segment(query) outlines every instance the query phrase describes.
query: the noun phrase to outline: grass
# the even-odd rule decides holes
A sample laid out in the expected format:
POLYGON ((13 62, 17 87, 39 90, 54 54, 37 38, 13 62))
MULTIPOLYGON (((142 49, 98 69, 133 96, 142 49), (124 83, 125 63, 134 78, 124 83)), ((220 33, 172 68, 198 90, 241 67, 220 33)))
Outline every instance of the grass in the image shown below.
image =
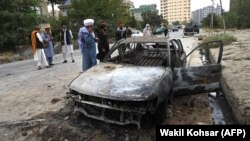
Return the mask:
POLYGON ((244 57, 246 58, 242 58, 245 60, 250 60, 250 57, 244 57))
POLYGON ((234 61, 242 61, 242 58, 236 58, 234 59, 232 60, 234 61))
POLYGON ((247 49, 247 45, 246 47, 245 45, 241 43, 240 45, 239 43, 239 48, 243 49, 247 49))
POLYGON ((223 56, 227 56, 233 54, 233 52, 228 52, 223 54, 225 55, 223 56))
MULTIPOLYGON (((231 35, 225 34, 226 35, 222 34, 216 34, 218 35, 209 36, 204 39, 203 42, 204 43, 211 41, 214 41, 219 40, 223 41, 223 44, 226 45, 231 44, 233 42, 237 41, 236 37, 235 37, 231 35)), ((217 43, 217 45, 212 45, 214 44, 210 45, 210 48, 214 48, 219 47, 217 43)))

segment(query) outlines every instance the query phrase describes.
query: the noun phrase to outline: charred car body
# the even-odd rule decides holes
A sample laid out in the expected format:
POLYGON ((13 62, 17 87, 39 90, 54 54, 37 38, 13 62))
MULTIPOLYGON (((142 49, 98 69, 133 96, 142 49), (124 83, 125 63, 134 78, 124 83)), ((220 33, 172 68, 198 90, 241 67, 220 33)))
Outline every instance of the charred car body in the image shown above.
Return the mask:
POLYGON ((111 49, 105 58, 103 62, 95 66, 78 76, 69 86, 70 90, 69 96, 75 103, 74 111, 83 113, 85 116, 110 123, 122 125, 131 124, 136 124, 140 128, 142 118, 148 114, 154 115, 160 120, 165 118, 166 114, 166 108, 170 97, 175 92, 179 94, 184 91, 192 92, 192 91, 214 91, 218 86, 212 82, 217 83, 217 77, 220 71, 219 65, 213 66, 203 66, 191 68, 185 68, 187 57, 180 40, 170 39, 163 37, 145 37, 130 38, 117 42, 111 49), (205 81, 209 83, 203 85, 199 85, 202 80, 207 79, 212 76, 208 72, 212 72, 216 77, 213 82, 205 81), (196 86, 189 84, 193 82, 200 87, 196 90, 196 86), (204 78, 200 74, 204 76, 203 71, 208 71, 204 78))

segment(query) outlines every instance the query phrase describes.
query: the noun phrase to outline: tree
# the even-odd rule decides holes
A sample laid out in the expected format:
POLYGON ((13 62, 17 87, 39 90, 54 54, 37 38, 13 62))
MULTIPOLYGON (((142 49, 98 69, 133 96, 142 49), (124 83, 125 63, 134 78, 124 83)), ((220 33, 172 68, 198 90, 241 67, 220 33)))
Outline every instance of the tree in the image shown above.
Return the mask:
POLYGON ((164 20, 163 19, 162 15, 159 15, 155 12, 144 12, 146 13, 142 13, 142 18, 143 20, 142 25, 143 23, 142 27, 145 27, 146 24, 150 24, 152 28, 160 26, 162 23, 167 22, 164 20))
POLYGON ((180 25, 180 22, 179 21, 175 21, 171 23, 175 26, 178 25, 180 25))
POLYGON ((230 11, 229 12, 225 12, 224 15, 225 23, 227 28, 232 28, 237 27, 237 23, 238 17, 236 12, 230 11))
POLYGON ((51 3, 52 9, 52 14, 54 18, 54 5, 57 4, 61 4, 65 2, 65 0, 47 0, 51 3))
MULTIPOLYGON (((216 28, 221 28, 222 27, 222 23, 221 25, 222 22, 221 19, 222 18, 214 13, 213 16, 213 27, 216 28)), ((210 27, 211 20, 212 14, 211 12, 210 14, 207 14, 209 15, 200 22, 202 22, 202 26, 205 27, 210 27)))
POLYGON ((138 28, 138 23, 134 16, 133 14, 132 17, 131 15, 127 24, 129 26, 134 28, 138 28))
POLYGON ((80 28, 79 27, 83 25, 83 20, 89 18, 91 18, 95 20, 95 25, 100 23, 101 21, 105 21, 110 25, 108 26, 114 29, 116 29, 119 23, 123 23, 123 24, 127 23, 127 22, 129 15, 129 9, 127 4, 122 1, 124 0, 72 0, 72 7, 69 11, 68 14, 70 18, 70 21, 74 22, 76 30, 80 28))
POLYGON ((250 11, 249 9, 250 5, 250 1, 248 0, 241 0, 237 1, 238 3, 237 11, 238 19, 238 28, 250 28, 250 11))
POLYGON ((250 1, 248 0, 236 0, 238 1, 234 0, 229 1, 232 3, 232 7, 230 7, 230 12, 233 12, 229 14, 233 14, 230 16, 237 17, 237 27, 240 28, 250 28, 250 11, 249 9, 250 5, 250 1))
POLYGON ((0 11, 0 26, 1 24, 0 30, 1 34, 0 35, 0 51, 2 52, 7 50, 11 50, 15 51, 17 45, 25 44, 29 43, 29 35, 31 31, 34 26, 35 25, 41 22, 41 18, 40 16, 36 14, 36 7, 38 7, 41 1, 39 0, 21 0, 23 1, 17 0, 11 0, 13 1, 7 0, 1 0, 0 3, 1 6, 0 11))

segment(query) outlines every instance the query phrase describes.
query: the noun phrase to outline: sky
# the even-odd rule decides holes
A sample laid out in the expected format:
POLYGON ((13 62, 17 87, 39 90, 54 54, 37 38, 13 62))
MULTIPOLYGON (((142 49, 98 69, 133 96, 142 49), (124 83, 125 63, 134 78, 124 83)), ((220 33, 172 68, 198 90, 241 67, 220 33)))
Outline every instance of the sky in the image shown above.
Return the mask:
MULTIPOLYGON (((212 5, 212 0, 191 0, 191 11, 195 11, 196 10, 207 6, 212 5)), ((130 0, 135 3, 134 4, 135 8, 137 8, 141 5, 153 4, 157 4, 157 9, 160 10, 160 0, 130 0)), ((221 0, 222 2, 223 9, 225 9, 225 11, 229 11, 229 6, 230 0, 221 0)), ((214 3, 215 5, 220 4, 220 0, 214 0, 214 3)))

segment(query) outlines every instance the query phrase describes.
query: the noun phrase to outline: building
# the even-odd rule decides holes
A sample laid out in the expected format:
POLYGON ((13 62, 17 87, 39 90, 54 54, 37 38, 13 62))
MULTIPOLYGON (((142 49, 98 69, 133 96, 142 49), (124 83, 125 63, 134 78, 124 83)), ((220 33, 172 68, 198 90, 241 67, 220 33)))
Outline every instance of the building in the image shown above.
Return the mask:
POLYGON ((63 16, 67 16, 67 12, 68 10, 71 6, 71 0, 65 0, 64 3, 59 5, 58 7, 60 10, 60 12, 59 13, 63 16))
POLYGON ((34 8, 34 9, 38 15, 45 16, 49 16, 48 7, 48 2, 49 4, 48 0, 42 0, 40 4, 40 6, 34 8))
POLYGON ((160 3, 161 15, 162 13, 163 19, 164 19, 168 21, 171 24, 176 21, 183 22, 189 22, 191 20, 191 16, 190 5, 191 4, 190 0, 161 0, 160 3))
POLYGON ((192 21, 197 24, 200 25, 202 20, 208 16, 209 14, 213 12, 214 13, 218 15, 222 15, 221 14, 222 7, 219 5, 218 4, 216 8, 215 8, 212 6, 208 6, 201 9, 196 10, 192 12, 192 21))
POLYGON ((159 12, 156 7, 157 7, 156 4, 152 4, 150 5, 142 5, 138 8, 131 8, 130 11, 131 15, 134 15, 135 19, 139 21, 142 21, 142 17, 141 14, 144 13, 150 12, 152 13, 154 12, 158 14, 159 12))

